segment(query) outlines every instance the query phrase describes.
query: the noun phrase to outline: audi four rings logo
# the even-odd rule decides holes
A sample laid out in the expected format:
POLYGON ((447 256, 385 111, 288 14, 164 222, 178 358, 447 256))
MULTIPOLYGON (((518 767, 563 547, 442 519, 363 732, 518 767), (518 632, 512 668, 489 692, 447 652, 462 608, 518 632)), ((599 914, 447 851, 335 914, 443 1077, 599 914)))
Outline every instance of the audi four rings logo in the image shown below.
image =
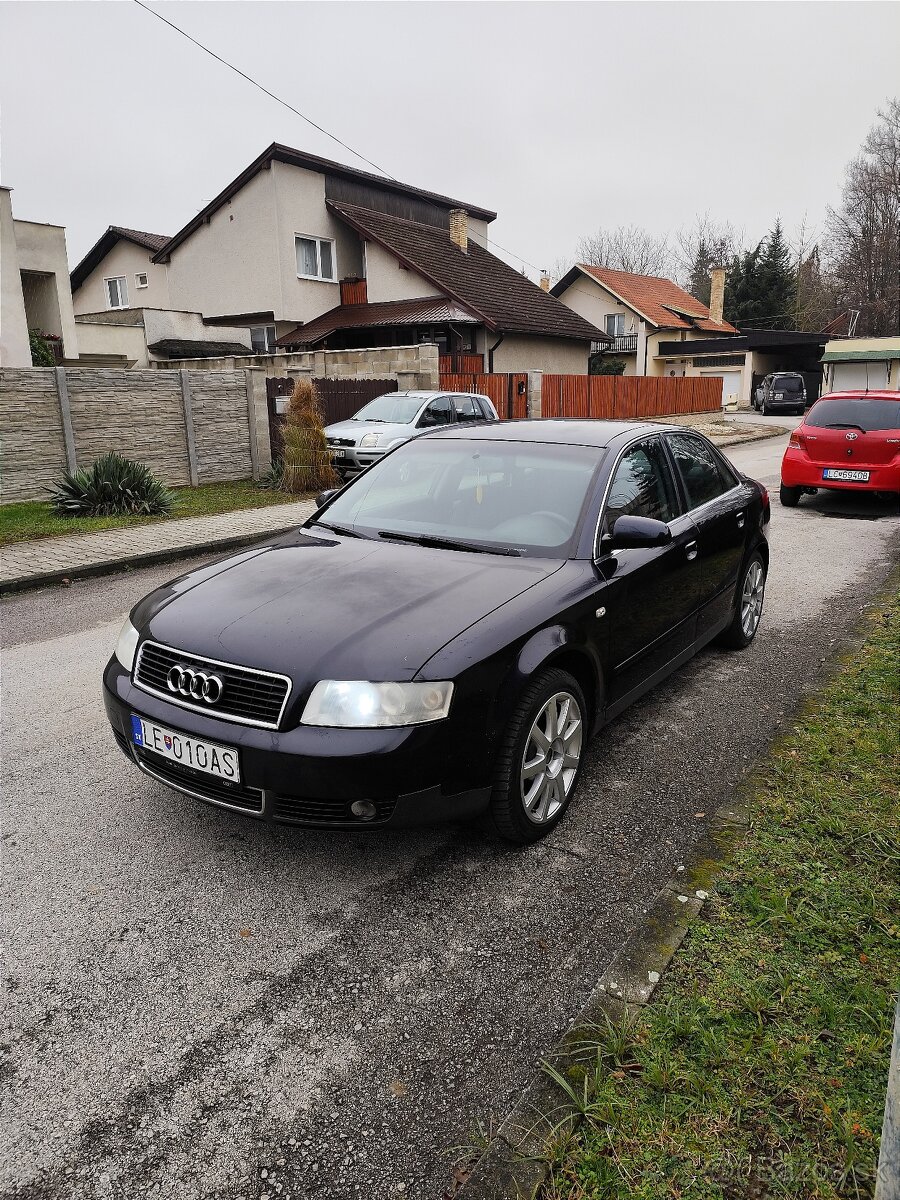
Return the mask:
POLYGON ((216 704, 222 696, 224 689, 224 682, 218 675, 196 670, 180 664, 172 667, 167 674, 167 685, 170 691, 175 692, 195 700, 202 700, 211 705, 216 704))
POLYGON ((858 434, 854 432, 848 432, 846 435, 846 439, 849 441, 854 441, 858 439, 858 434))

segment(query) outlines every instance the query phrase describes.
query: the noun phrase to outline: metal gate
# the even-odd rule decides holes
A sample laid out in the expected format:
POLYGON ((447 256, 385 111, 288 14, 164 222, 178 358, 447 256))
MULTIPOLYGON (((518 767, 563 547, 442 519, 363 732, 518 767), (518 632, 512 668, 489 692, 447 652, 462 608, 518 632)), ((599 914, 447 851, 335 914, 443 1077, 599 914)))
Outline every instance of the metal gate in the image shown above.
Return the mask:
MULTIPOLYGON (((314 379, 324 425, 326 426, 351 417, 368 402, 378 396, 398 390, 397 379, 326 379, 314 379)), ((287 400, 291 395, 295 380, 288 378, 266 378, 270 438, 273 461, 281 459, 283 447, 281 429, 287 407, 287 400)))

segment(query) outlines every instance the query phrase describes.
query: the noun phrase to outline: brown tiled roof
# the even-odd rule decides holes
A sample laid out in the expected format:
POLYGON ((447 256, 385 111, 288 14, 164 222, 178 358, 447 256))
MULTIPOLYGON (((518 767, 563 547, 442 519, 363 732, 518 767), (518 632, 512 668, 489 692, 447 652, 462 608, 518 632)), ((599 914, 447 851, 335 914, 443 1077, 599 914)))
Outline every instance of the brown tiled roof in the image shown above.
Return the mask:
POLYGON ((167 242, 165 256, 169 254, 249 182, 259 172, 271 167, 272 162, 280 162, 341 179, 373 187, 380 191, 413 198, 435 204, 441 209, 464 208, 472 215, 489 222, 497 218, 495 212, 375 174, 354 168, 274 142, 167 242))
POLYGON ((276 346, 311 345, 321 341, 336 331, 353 328, 372 328, 434 322, 479 323, 481 319, 454 302, 442 297, 426 297, 407 300, 338 306, 315 319, 300 326, 278 339, 276 346))
MULTIPOLYGON (((730 323, 712 321, 707 307, 672 281, 666 278, 636 274, 588 264, 577 264, 577 271, 583 272, 605 286, 657 327, 669 329, 699 329, 704 331, 734 334, 738 332, 730 323)), ((563 290, 568 274, 553 290, 557 295, 563 290)))
POLYGON ((244 343, 225 341, 174 339, 163 339, 147 346, 149 351, 170 359, 226 357, 248 356, 254 352, 244 343))
POLYGON ((328 208, 352 226, 364 237, 378 242, 405 264, 426 278, 443 293, 474 313, 490 330, 593 341, 607 341, 606 335, 515 270, 470 239, 467 253, 462 253, 450 239, 447 229, 421 224, 359 207, 327 201, 328 208))
POLYGON ((110 226, 72 271, 70 275, 70 284, 73 292, 77 290, 120 240, 124 239, 156 253, 169 241, 168 235, 162 235, 115 226, 110 226))

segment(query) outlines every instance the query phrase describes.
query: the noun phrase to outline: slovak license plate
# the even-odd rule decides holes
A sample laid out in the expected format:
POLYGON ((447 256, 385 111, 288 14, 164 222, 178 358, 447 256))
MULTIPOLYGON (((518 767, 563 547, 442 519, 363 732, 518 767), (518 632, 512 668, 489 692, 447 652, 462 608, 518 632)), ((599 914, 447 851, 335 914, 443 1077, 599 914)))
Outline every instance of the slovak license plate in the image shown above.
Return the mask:
POLYGON ((830 480, 853 482, 868 482, 870 477, 870 472, 866 470, 858 470, 829 468, 823 470, 823 479, 830 480))
POLYGON ((132 741, 137 746, 151 751, 169 760, 233 783, 240 783, 239 755, 236 749, 205 741, 169 729, 147 719, 132 715, 132 741))
POLYGON ((342 449, 330 447, 330 453, 333 458, 345 458, 345 451, 342 449))

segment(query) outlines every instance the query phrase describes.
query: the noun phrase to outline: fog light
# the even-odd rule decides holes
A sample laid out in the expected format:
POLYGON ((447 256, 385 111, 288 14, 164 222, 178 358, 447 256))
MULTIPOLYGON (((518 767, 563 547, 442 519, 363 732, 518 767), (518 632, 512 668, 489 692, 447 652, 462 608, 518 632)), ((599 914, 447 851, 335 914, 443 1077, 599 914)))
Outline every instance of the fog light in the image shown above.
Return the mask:
POLYGON ((376 805, 369 801, 362 800, 351 803, 351 814, 364 820, 373 820, 377 815, 376 805))

